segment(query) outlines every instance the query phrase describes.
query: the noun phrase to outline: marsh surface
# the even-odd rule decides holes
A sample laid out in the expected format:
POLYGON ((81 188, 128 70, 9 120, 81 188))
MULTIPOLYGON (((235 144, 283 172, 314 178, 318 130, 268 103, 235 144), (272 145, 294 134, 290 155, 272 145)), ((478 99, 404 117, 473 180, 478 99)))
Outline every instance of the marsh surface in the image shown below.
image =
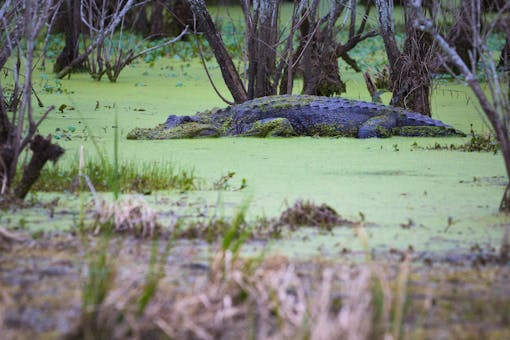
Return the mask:
MULTIPOLYGON (((248 217, 275 216, 298 199, 311 200, 319 204, 325 202, 347 218, 355 221, 361 212, 374 228, 370 228, 370 241, 373 247, 413 247, 422 251, 468 249, 474 245, 498 247, 503 231, 502 225, 509 219, 496 211, 506 180, 501 154, 422 149, 415 146, 463 144, 468 138, 394 138, 361 140, 349 138, 233 138, 151 141, 130 141, 125 139, 126 133, 134 127, 151 127, 164 121, 168 114, 188 114, 205 109, 225 106, 215 95, 197 61, 160 60, 153 66, 140 62, 127 69, 117 83, 93 82, 87 74, 76 74, 59 85, 62 93, 40 93, 45 105, 68 105, 62 112, 54 111, 41 127, 42 132, 61 135, 61 143, 67 150, 61 166, 77 163, 79 146, 84 145, 87 159, 97 158, 98 152, 113 155, 115 117, 117 113, 120 136, 119 153, 121 162, 154 163, 170 163, 177 168, 190 169, 203 181, 199 190, 186 193, 172 192, 157 192, 146 198, 160 211, 168 213, 173 208, 159 202, 163 197, 175 202, 185 199, 215 207, 208 211, 231 215, 237 206, 246 201, 250 202, 248 217), (227 183, 227 190, 213 190, 213 183, 230 171, 236 175, 227 183), (244 178, 248 186, 238 192, 244 178), (63 133, 73 126, 76 131, 63 133)), ((488 130, 468 89, 450 82, 441 82, 435 89, 432 100, 434 117, 468 133, 471 128, 485 134, 488 130)), ((20 210, 3 214, 0 222, 15 225, 21 218, 23 227, 36 230, 70 229, 80 201, 75 196, 64 194, 53 218, 44 209, 20 210)), ((299 253, 313 253, 316 248, 327 249, 335 243, 348 248, 360 247, 348 229, 336 229, 334 238, 312 238, 309 246, 299 248, 299 253)), ((347 98, 369 100, 361 75, 345 72, 348 89, 347 98)), ((40 88, 53 84, 51 78, 36 75, 40 88)), ((38 198, 49 201, 63 194, 36 193, 38 198)), ((213 79, 221 84, 219 69, 212 67, 213 79)), ((294 252, 295 247, 292 241, 287 248, 285 241, 277 247, 294 252)))

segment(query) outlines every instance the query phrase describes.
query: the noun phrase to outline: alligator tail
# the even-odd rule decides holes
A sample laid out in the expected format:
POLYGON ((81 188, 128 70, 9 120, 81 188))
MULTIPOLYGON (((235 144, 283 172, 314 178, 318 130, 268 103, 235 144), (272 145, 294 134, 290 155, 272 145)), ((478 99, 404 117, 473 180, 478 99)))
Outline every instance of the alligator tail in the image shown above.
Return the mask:
POLYGON ((395 134, 403 136, 466 136, 465 133, 439 120, 417 113, 404 111, 400 113, 397 123, 398 129, 395 134))

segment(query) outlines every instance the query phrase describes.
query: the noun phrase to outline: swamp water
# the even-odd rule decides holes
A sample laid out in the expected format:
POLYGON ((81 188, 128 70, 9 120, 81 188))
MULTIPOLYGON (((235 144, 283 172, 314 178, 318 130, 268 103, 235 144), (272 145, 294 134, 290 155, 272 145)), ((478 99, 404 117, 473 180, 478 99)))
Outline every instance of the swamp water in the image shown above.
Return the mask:
MULTIPOLYGON (((421 147, 466 143, 467 138, 399 138, 359 140, 350 138, 331 139, 327 138, 232 138, 154 141, 131 141, 124 138, 132 127, 151 127, 165 121, 167 114, 188 114, 205 109, 224 106, 214 93, 197 61, 187 62, 168 60, 158 62, 152 67, 142 63, 135 64, 123 72, 117 83, 93 82, 87 74, 77 74, 58 83, 50 77, 34 76, 43 104, 59 107, 64 103, 66 108, 52 112, 41 128, 42 133, 58 134, 74 126, 75 131, 61 137, 60 144, 67 149, 60 165, 78 162, 79 146, 84 144, 87 158, 98 157, 91 136, 95 138, 102 152, 113 155, 114 115, 118 114, 120 137, 119 153, 121 161, 170 163, 181 169, 191 169, 204 181, 201 190, 186 193, 170 192, 157 192, 145 198, 159 211, 168 216, 170 207, 162 202, 188 200, 194 206, 203 203, 212 207, 208 211, 231 215, 242 202, 249 201, 248 218, 277 216, 297 199, 311 200, 318 204, 327 203, 347 219, 358 220, 361 212, 365 217, 370 246, 379 249, 412 247, 423 252, 468 250, 474 246, 493 250, 498 247, 508 218, 497 211, 506 180, 501 154, 425 150, 415 147, 415 142, 421 147), (229 190, 212 190, 213 183, 231 171, 237 173, 229 182, 229 190), (52 86, 60 90, 47 93, 39 89, 52 86), (237 192, 244 177, 248 187, 237 192)), ((442 83, 435 89, 432 100, 433 116, 468 133, 472 125, 476 132, 488 131, 469 89, 452 83, 442 83)), ((4 214, 0 222, 35 230, 72 229, 79 210, 80 200, 74 195, 55 193, 38 193, 37 197, 45 201, 61 197, 60 203, 50 215, 45 209, 24 209, 4 214)), ((305 256, 320 253, 334 255, 343 249, 360 249, 360 245, 350 228, 335 228, 333 234, 324 234, 307 231, 278 242, 277 250, 289 255, 305 256)), ((369 100, 362 78, 359 74, 346 73, 344 77, 348 85, 347 98, 369 100)), ((219 70, 212 65, 213 80, 222 85, 219 70)))

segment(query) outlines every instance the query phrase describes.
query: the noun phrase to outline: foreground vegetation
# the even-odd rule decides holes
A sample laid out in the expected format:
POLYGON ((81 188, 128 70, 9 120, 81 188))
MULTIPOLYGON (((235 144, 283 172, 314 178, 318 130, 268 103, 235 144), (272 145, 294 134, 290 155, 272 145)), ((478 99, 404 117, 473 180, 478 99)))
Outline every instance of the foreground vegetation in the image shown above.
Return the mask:
MULTIPOLYGON (((208 254, 197 252, 197 243, 180 240, 141 241, 131 237, 91 237, 83 234, 81 240, 67 234, 47 236, 35 241, 19 234, 10 234, 10 241, 6 243, 6 235, 2 234, 3 263, 0 274, 2 291, 0 315, 4 321, 0 329, 5 337, 47 337, 124 339, 129 338, 249 338, 286 337, 337 338, 429 338, 480 338, 503 339, 509 336, 508 266, 499 266, 500 257, 474 252, 471 260, 458 258, 453 262, 420 259, 411 250, 386 252, 373 261, 370 252, 361 252, 359 257, 341 256, 332 261, 322 258, 300 260, 278 255, 267 256, 261 251, 250 257, 241 257, 239 252, 244 243, 240 235, 234 236, 226 229, 220 243, 208 248, 208 254)), ((365 229, 359 224, 356 231, 363 243, 365 229)))
MULTIPOLYGON (((176 170, 170 163, 164 164, 147 164, 130 162, 121 164, 118 171, 119 175, 119 189, 121 193, 132 193, 149 194, 154 191, 176 190, 183 192, 197 189, 199 186, 198 180, 192 171, 182 170, 176 170)), ((84 179, 79 176, 80 171, 88 176, 88 178, 96 191, 102 192, 111 191, 111 187, 112 179, 115 175, 114 168, 112 164, 108 162, 103 164, 97 161, 89 161, 80 170, 79 163, 73 163, 68 167, 64 167, 57 165, 47 167, 43 170, 40 180, 34 184, 33 190, 40 192, 54 192, 77 191, 80 184, 84 179)))

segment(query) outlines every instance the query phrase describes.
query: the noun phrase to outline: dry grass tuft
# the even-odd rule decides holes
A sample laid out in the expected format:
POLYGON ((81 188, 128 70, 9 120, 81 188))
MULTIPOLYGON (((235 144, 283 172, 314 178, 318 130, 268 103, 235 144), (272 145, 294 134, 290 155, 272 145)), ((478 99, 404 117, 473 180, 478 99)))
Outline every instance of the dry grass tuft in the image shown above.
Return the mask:
POLYGON ((96 208, 94 213, 95 227, 94 233, 98 234, 105 226, 110 225, 113 231, 122 233, 126 232, 130 232, 142 237, 153 237, 160 227, 157 221, 157 214, 147 203, 142 197, 130 198, 111 202, 104 200, 100 200, 96 202, 96 208))
POLYGON ((323 203, 319 206, 310 201, 297 200, 293 206, 285 210, 281 215, 279 221, 282 224, 287 225, 294 229, 299 226, 318 226, 330 230, 335 226, 351 223, 344 219, 332 208, 328 205, 323 203))
MULTIPOLYGON (((225 231, 230 226, 230 222, 223 218, 212 217, 207 219, 192 221, 186 224, 183 224, 176 234, 179 237, 193 239, 199 238, 204 239, 209 242, 215 241, 222 236, 225 231)), ((243 223, 243 228, 247 227, 243 223)))
POLYGON ((25 233, 18 232, 10 230, 1 226, 0 227, 0 251, 3 250, 8 250, 14 242, 15 243, 22 243, 30 239, 30 236, 25 233))
POLYGON ((178 287, 166 278, 162 279, 153 298, 141 319, 136 319, 132 301, 135 301, 134 284, 124 279, 108 299, 99 315, 112 314, 116 320, 123 320, 121 325, 115 326, 121 334, 133 333, 139 336, 160 334, 172 338, 214 339, 219 338, 291 339, 300 338, 323 339, 368 339, 372 331, 372 274, 368 266, 352 267, 345 265, 318 265, 319 269, 306 264, 294 263, 281 256, 269 257, 262 261, 241 259, 229 251, 219 251, 213 258, 208 274, 199 279, 194 280, 194 284, 178 287))
MULTIPOLYGON (((236 229, 236 235, 244 234, 248 239, 257 239, 280 238, 286 230, 294 231, 299 227, 303 226, 310 227, 316 227, 330 231, 336 226, 347 225, 353 226, 354 223, 343 218, 332 208, 325 204, 317 205, 309 201, 297 200, 293 206, 288 208, 277 218, 269 218, 261 217, 249 223, 243 217, 240 221, 236 229)), ((190 221, 186 223, 181 223, 175 234, 176 237, 180 237, 193 239, 198 238, 202 238, 209 242, 214 242, 221 238, 234 222, 236 218, 227 218, 214 216, 208 218, 190 221)))
POLYGON ((16 302, 10 291, 10 287, 4 286, 0 280, 0 334, 4 337, 10 339, 14 339, 17 333, 13 330, 8 328, 5 324, 5 319, 8 314, 8 310, 16 306, 16 302))

